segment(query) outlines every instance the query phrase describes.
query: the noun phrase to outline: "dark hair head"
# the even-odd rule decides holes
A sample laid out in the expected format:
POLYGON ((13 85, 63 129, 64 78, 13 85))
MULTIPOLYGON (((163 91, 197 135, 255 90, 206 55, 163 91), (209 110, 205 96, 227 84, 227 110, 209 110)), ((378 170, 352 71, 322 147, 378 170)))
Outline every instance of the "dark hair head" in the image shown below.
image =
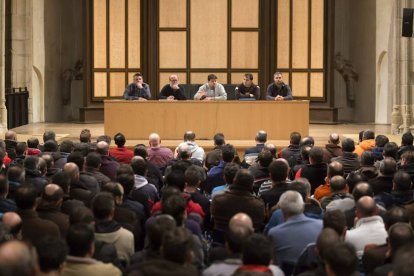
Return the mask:
POLYGON ((241 188, 251 191, 253 187, 254 178, 252 174, 246 169, 241 169, 236 173, 233 184, 234 185, 241 188))
POLYGON ((245 73, 244 75, 247 79, 252 80, 253 80, 253 74, 249 73, 245 73))
POLYGON ((287 177, 289 169, 289 167, 286 161, 281 159, 278 159, 274 161, 269 165, 269 173, 272 180, 272 181, 277 182, 285 181, 287 177))
POLYGON ((383 156, 386 157, 390 157, 396 159, 397 157, 398 149, 399 149, 397 144, 393 142, 389 142, 385 144, 383 151, 383 156))
POLYGON ((356 255, 356 250, 351 244, 343 242, 338 242, 328 248, 327 249, 324 254, 325 258, 325 262, 329 265, 330 269, 338 276, 352 275, 357 269, 358 259, 356 255))
POLYGON ((344 178, 344 177, 338 175, 336 176, 335 176, 330 179, 330 183, 331 191, 334 192, 338 192, 343 191, 346 189, 346 185, 347 185, 346 181, 344 178))
POLYGON ((342 211, 337 209, 338 210, 327 211, 324 216, 323 221, 323 227, 326 228, 331 228, 339 235, 337 236, 342 236, 347 227, 346 223, 346 219, 345 215, 342 211))
POLYGON ((43 273, 46 273, 59 270, 64 262, 65 262, 68 251, 65 241, 55 237, 47 236, 40 241, 40 242, 36 244, 36 249, 40 268, 43 273))
POLYGON ((186 141, 194 141, 196 137, 195 133, 192 131, 188 131, 184 133, 183 140, 186 141))
POLYGON ((21 156, 24 155, 24 154, 27 149, 27 144, 24 142, 18 142, 16 145, 15 151, 16 149, 16 154, 17 156, 21 156))
POLYGON ((37 148, 39 144, 39 142, 38 138, 34 137, 30 137, 27 141, 27 144, 29 148, 37 148))
POLYGON ((24 160, 24 168, 27 170, 38 170, 39 168, 39 157, 35 156, 27 156, 24 160))
POLYGON ((323 261, 325 259, 326 255, 324 254, 329 247, 334 245, 335 243, 340 242, 340 236, 334 229, 328 228, 324 228, 319 235, 316 242, 316 246, 318 250, 319 255, 323 261))
POLYGON ((401 156, 401 160, 404 160, 404 165, 409 164, 414 164, 414 151, 408 151, 404 152, 401 156))
POLYGON ((128 164, 120 164, 120 165, 117 170, 116 173, 117 175, 124 174, 129 174, 133 175, 134 173, 132 167, 128 164))
POLYGON ((412 185, 411 177, 408 173, 401 171, 399 171, 394 174, 393 182, 394 184, 394 190, 399 191, 408 191, 411 189, 412 185))
POLYGON ((54 141, 56 140, 56 133, 53 131, 45 131, 43 135, 43 142, 46 143, 46 142, 51 140, 54 141))
POLYGON ((30 186, 20 186, 17 190, 15 194, 15 202, 18 209, 25 210, 32 209, 36 204, 37 196, 37 192, 35 188, 30 186))
POLYGON ((365 130, 363 133, 363 140, 374 139, 375 139, 375 135, 374 131, 370 130, 365 130))
POLYGON ((134 149, 134 156, 140 156, 145 159, 146 159, 148 155, 147 150, 145 145, 139 144, 140 145, 136 145, 134 149))
POLYGON ((407 132, 402 135, 402 137, 401 144, 405 146, 409 146, 414 144, 413 143, 414 138, 411 132, 407 132))
POLYGON ((355 143, 353 139, 349 138, 344 138, 346 139, 343 139, 341 144, 342 148, 342 151, 345 152, 353 152, 355 149, 355 143))
POLYGON ((236 153, 236 151, 234 147, 230 144, 226 144, 224 145, 223 145, 221 149, 222 149, 222 158, 224 162, 229 163, 227 162, 232 162, 236 153))
POLYGON ((177 226, 182 226, 185 215, 187 203, 186 201, 181 194, 177 195, 173 194, 175 195, 168 196, 168 198, 163 198, 162 203, 162 213, 170 215, 175 219, 177 226))
POLYGON ((260 166, 264 167, 268 167, 273 160, 273 157, 271 152, 267 150, 263 150, 259 153, 258 157, 258 161, 260 165, 260 166))
POLYGON ((388 229, 393 225, 397 223, 409 223, 410 219, 407 210, 404 208, 396 206, 395 206, 388 210, 387 210, 384 216, 384 220, 385 228, 388 229))
POLYGON ((43 146, 44 152, 56 152, 58 149, 58 145, 56 141, 52 140, 47 140, 44 144, 43 146))
POLYGON ((301 134, 298 132, 292 132, 290 135, 290 144, 295 145, 299 145, 301 140, 301 134))
POLYGON ((92 152, 88 154, 86 158, 86 167, 97 169, 98 169, 101 164, 102 160, 100 155, 98 153, 92 152))
POLYGON ((314 164, 318 164, 323 163, 323 149, 319 147, 314 147, 310 150, 309 155, 309 157, 310 161, 314 164))
POLYGON ((391 248, 391 256, 395 254, 399 248, 406 244, 409 244, 414 242, 414 234, 413 230, 408 223, 403 223, 399 222, 391 226, 388 231, 388 241, 391 248))
POLYGON ((193 165, 194 166, 190 166, 185 172, 185 179, 186 185, 193 187, 198 187, 202 180, 201 174, 199 170, 193 165))
POLYGON ((149 244, 150 248, 154 251, 159 252, 162 242, 164 236, 167 232, 171 232, 175 230, 176 228, 176 223, 174 219, 174 218, 169 215, 163 214, 162 214, 155 217, 154 222, 149 225, 148 228, 147 232, 149 244))
POLYGON ((219 133, 215 134, 213 138, 214 142, 215 145, 217 146, 221 146, 225 144, 225 138, 223 133, 219 133))
POLYGON ((145 160, 142 157, 136 156, 131 159, 131 166, 135 174, 142 176, 143 176, 146 174, 147 170, 147 164, 145 160))
POLYGON ((80 152, 75 151, 71 153, 70 153, 67 159, 67 163, 74 163, 78 166, 79 170, 82 170, 84 166, 85 159, 83 154, 80 152))
POLYGON ((122 174, 117 175, 117 181, 122 185, 124 189, 124 192, 127 196, 132 191, 135 181, 134 174, 124 173, 122 174))
POLYGON ((386 157, 380 164, 380 173, 384 175, 394 175, 394 174, 397 170, 397 164, 394 158, 386 157))
POLYGON ((414 275, 414 266, 407 264, 411 264, 414 263, 414 243, 411 242, 403 246, 398 250, 397 251, 395 256, 393 259, 393 275, 397 276, 410 276, 414 275))
POLYGON ((385 144, 389 142, 389 138, 387 136, 383 135, 377 135, 375 139, 375 145, 378 147, 384 147, 385 144))
POLYGON ((262 131, 258 131, 256 135, 255 140, 260 143, 266 143, 267 139, 267 133, 265 131, 261 130, 262 131))
POLYGON ((125 136, 121 133, 116 133, 118 134, 115 134, 114 138, 115 144, 119 147, 123 147, 125 145, 126 141, 126 140, 125 136))
POLYGON ((332 161, 328 166, 327 175, 330 179, 331 178, 335 176, 344 176, 344 172, 343 165, 340 163, 336 161, 332 161))
POLYGON ((113 195, 107 192, 101 192, 96 195, 92 201, 92 208, 95 218, 101 220, 109 219, 114 210, 115 206, 113 195))
POLYGON ((59 171, 61 172, 58 172, 54 175, 53 176, 51 182, 61 187, 64 193, 67 194, 69 193, 69 188, 71 180, 69 175, 65 172, 63 171, 59 171))
POLYGON ((111 137, 107 135, 101 135, 97 137, 97 139, 96 143, 98 144, 100 142, 106 142, 108 146, 108 148, 111 143, 111 137))
POLYGON ((309 155, 310 151, 312 148, 311 146, 305 145, 300 147, 300 153, 303 161, 304 160, 309 161, 309 155))
POLYGON ((7 172, 7 179, 10 181, 14 181, 19 182, 23 180, 24 174, 24 170, 22 167, 18 166, 12 166, 11 168, 10 166, 7 172))
POLYGON ((74 225, 79 223, 90 224, 95 221, 95 219, 91 209, 90 209, 85 206, 80 206, 76 208, 71 213, 69 217, 69 221, 70 225, 74 225))
POLYGON ((208 77, 208 81, 212 80, 216 80, 219 78, 214 74, 209 74, 208 77))
POLYGON ((62 152, 67 153, 71 153, 73 151, 74 147, 74 143, 70 140, 64 140, 60 143, 59 147, 59 151, 62 152))
POLYGON ((304 201, 305 201, 308 195, 308 188, 305 182, 301 181, 305 178, 300 178, 293 181, 289 184, 289 190, 297 191, 302 196, 303 200, 304 201))
POLYGON ((161 250, 164 259, 180 264, 185 264, 192 249, 194 243, 192 234, 185 228, 179 227, 170 232, 165 233, 163 238, 161 250))
POLYGON ((85 257, 91 250, 91 248, 94 242, 95 237, 94 232, 92 225, 84 224, 80 223, 72 226, 69 228, 66 240, 69 248, 69 254, 72 256, 81 257, 85 257))
POLYGON ((300 144, 300 146, 305 146, 305 145, 313 147, 315 143, 314 138, 311 136, 307 136, 303 138, 302 137, 300 144))
POLYGON ((179 189, 180 191, 184 191, 185 185, 185 175, 183 171, 179 170, 173 170, 167 175, 166 180, 166 184, 167 182, 168 186, 173 186, 179 189))
POLYGON ((262 234, 251 234, 246 240, 243 247, 242 259, 244 265, 259 265, 268 266, 272 259, 272 244, 268 238, 262 234))
POLYGON ((232 183, 233 185, 234 179, 235 177, 240 168, 240 166, 234 163, 227 163, 224 169, 224 178, 227 184, 231 185, 232 183))
POLYGON ((375 162, 375 157, 372 151, 364 151, 361 156, 361 165, 366 166, 373 166, 375 162))
POLYGON ((107 183, 102 187, 102 191, 105 192, 111 193, 113 196, 114 197, 118 197, 123 196, 123 192, 121 189, 120 184, 116 182, 111 182, 111 181, 107 183))
POLYGON ((92 147, 91 146, 89 143, 85 143, 81 142, 83 143, 78 143, 74 145, 73 153, 74 152, 80 152, 84 157, 90 152, 92 147))

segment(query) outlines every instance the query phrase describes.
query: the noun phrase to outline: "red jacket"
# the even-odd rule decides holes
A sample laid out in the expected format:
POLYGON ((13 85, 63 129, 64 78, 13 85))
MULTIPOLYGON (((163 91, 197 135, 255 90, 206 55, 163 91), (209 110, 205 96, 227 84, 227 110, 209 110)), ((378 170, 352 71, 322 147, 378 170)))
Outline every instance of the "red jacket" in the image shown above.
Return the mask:
MULTIPOLYGON (((183 196, 187 201, 186 211, 187 215, 191 214, 191 213, 200 215, 203 220, 205 216, 205 214, 201 206, 190 199, 190 197, 188 194, 182 193, 183 196)), ((151 210, 151 215, 152 215, 158 212, 161 212, 162 207, 161 205, 161 201, 159 201, 155 203, 151 210)))
POLYGON ((114 148, 111 148, 109 152, 110 156, 111 156, 117 159, 119 163, 125 164, 129 164, 131 163, 131 159, 135 156, 134 155, 133 151, 130 150, 125 147, 118 147, 114 148))

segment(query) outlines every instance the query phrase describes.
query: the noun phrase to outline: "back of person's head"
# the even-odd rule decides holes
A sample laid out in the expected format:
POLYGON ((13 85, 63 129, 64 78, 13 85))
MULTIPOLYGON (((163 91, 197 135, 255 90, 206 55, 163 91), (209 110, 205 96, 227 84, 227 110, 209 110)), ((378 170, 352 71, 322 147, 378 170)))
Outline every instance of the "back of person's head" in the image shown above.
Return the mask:
POLYGON ((46 152, 56 152, 58 149, 58 145, 56 141, 52 140, 49 140, 45 142, 43 146, 43 151, 46 152))
POLYGON ((326 269, 334 273, 335 274, 327 274, 329 275, 344 276, 348 276, 352 275, 357 270, 358 260, 355 248, 351 244, 344 242, 338 242, 326 249, 324 254, 325 260, 326 265, 327 265, 326 269))
POLYGON ((309 155, 309 159, 312 165, 313 164, 318 164, 323 163, 323 149, 319 147, 314 147, 310 150, 309 155))
POLYGON ((190 257, 194 243, 193 237, 191 233, 188 229, 179 227, 171 231, 167 232, 163 237, 161 251, 164 259, 180 264, 184 264, 189 261, 191 261, 191 257, 190 257))
POLYGON ((389 142, 385 144, 383 151, 383 156, 386 157, 390 157, 395 159, 397 158, 398 148, 399 150, 398 145, 394 142, 389 142))
POLYGON ((392 270, 393 274, 391 275, 400 276, 410 276, 414 275, 414 266, 410 264, 414 263, 414 243, 409 243, 405 245, 398 249, 393 260, 393 266, 392 270))
POLYGON ((75 163, 81 171, 83 169, 85 161, 84 155, 80 152, 73 151, 75 152, 70 153, 67 159, 67 162, 70 163, 75 163))
POLYGON ((91 145, 88 143, 77 143, 75 144, 74 145, 73 152, 78 152, 82 154, 82 156, 86 157, 86 156, 91 150, 91 145))
POLYGON ((387 136, 383 135, 377 135, 375 139, 375 143, 376 147, 381 147, 381 148, 385 146, 385 144, 389 142, 389 138, 387 136))
POLYGON ((97 137, 96 143, 102 142, 106 142, 106 143, 108 146, 108 148, 111 143, 111 137, 107 135, 101 135, 97 137))
POLYGON ((328 178, 331 178, 335 176, 344 176, 344 172, 343 165, 340 163, 336 161, 332 161, 328 166, 327 173, 328 178))
POLYGON ((53 175, 51 182, 57 185, 62 189, 65 194, 69 193, 70 181, 70 177, 67 172, 61 171, 53 175))
POLYGON ((196 136, 194 132, 192 131, 186 131, 183 137, 184 142, 185 141, 189 141, 191 142, 195 140, 196 136))
POLYGON ((109 181, 111 182, 107 182, 102 188, 102 191, 105 192, 111 193, 112 194, 114 198, 123 196, 123 189, 120 183, 109 181))
POLYGON ((391 255, 394 255, 397 251, 401 247, 406 244, 409 244, 414 242, 414 234, 413 230, 409 224, 408 223, 404 223, 398 222, 390 227, 388 231, 388 241, 391 248, 391 255))
POLYGON ((289 190, 296 191, 300 193, 304 201, 306 201, 306 199, 309 194, 309 192, 307 184, 303 181, 301 181, 305 179, 303 178, 299 179, 297 179, 293 181, 289 184, 289 190))
POLYGON ((302 214, 304 209, 304 202, 302 197, 299 192, 293 191, 285 191, 281 196, 279 200, 279 205, 282 211, 285 215, 292 216, 300 214, 302 214))
POLYGON ((337 209, 338 210, 335 210, 327 211, 324 216, 323 221, 323 227, 326 228, 330 228, 334 230, 338 235, 338 236, 342 236, 346 230, 347 225, 346 224, 346 219, 345 215, 342 211, 337 209))
POLYGON ((142 144, 141 144, 134 146, 134 156, 140 156, 145 159, 146 159, 148 155, 146 146, 142 144))
POLYGON ((253 187, 254 177, 251 173, 251 172, 246 169, 240 169, 236 174, 233 183, 233 185, 248 191, 252 190, 253 187))
POLYGON ((175 219, 177 226, 182 226, 184 222, 185 215, 187 203, 185 199, 183 198, 181 194, 179 195, 172 195, 167 197, 162 200, 162 213, 170 215, 175 219))
POLYGON ((262 234, 251 234, 246 240, 243 247, 242 260, 244 265, 259 265, 268 266, 272 259, 272 244, 268 238, 262 234))
POLYGON ((194 166, 190 166, 185 172, 184 177, 185 175, 185 182, 187 186, 194 187, 198 187, 201 182, 202 178, 200 171, 194 166))
POLYGON ((225 182, 230 185, 233 184, 235 176, 240 169, 240 167, 238 164, 234 163, 227 163, 224 169, 224 173, 223 171, 225 182))
POLYGON ((101 156, 97 153, 96 152, 92 152, 88 154, 86 158, 86 167, 92 168, 94 169, 98 169, 100 166, 102 162, 101 156))
POLYGON ((67 153, 71 153, 73 151, 74 147, 74 143, 70 140, 64 140, 60 143, 59 147, 59 151, 62 152, 67 153))
POLYGON ((85 206, 78 206, 70 213, 69 220, 70 225, 74 225, 79 223, 88 224, 92 224, 95 220, 92 210, 88 208, 85 206))
POLYGON ((46 143, 46 142, 51 140, 54 141, 56 140, 56 133, 53 131, 45 131, 43 135, 43 142, 46 143))
POLYGON ((361 165, 364 166, 373 166, 375 162, 375 157, 372 151, 364 151, 361 156, 361 165))
POLYGON ((290 144, 295 145, 299 145, 301 140, 301 134, 298 132, 292 132, 290 135, 290 144))
POLYGON ((308 146, 313 147, 315 143, 314 138, 311 136, 305 136, 307 137, 302 138, 300 142, 300 146, 308 146))
POLYGON ((411 132, 405 132, 402 136, 401 145, 406 146, 412 146, 413 144, 414 137, 413 136, 411 132))
POLYGON ((92 208, 95 218, 99 220, 104 220, 111 219, 112 216, 115 208, 115 204, 114 199, 112 194, 107 192, 100 192, 93 198, 92 203, 92 208))
POLYGON ((181 143, 177 148, 177 158, 182 160, 186 160, 190 158, 191 158, 191 154, 192 154, 190 146, 186 143, 181 143))
POLYGON ((363 136, 362 139, 365 140, 371 139, 375 139, 375 135, 374 131, 370 130, 366 130, 363 132, 363 136))
POLYGON ((101 155, 106 156, 104 155, 108 155, 109 149, 109 143, 108 143, 105 141, 99 141, 98 143, 97 141, 96 148, 96 152, 101 155))
POLYGON ((414 164, 414 151, 408 151, 404 152, 401 156, 401 158, 402 164, 404 162, 403 166, 404 165, 410 164, 414 164))
POLYGON ((16 153, 17 156, 21 156, 25 154, 25 152, 27 149, 27 144, 24 142, 18 142, 15 149, 16 153))
POLYGON ((174 163, 171 167, 171 172, 174 171, 178 171, 182 173, 186 173, 184 172, 192 165, 191 161, 187 160, 178 160, 178 161, 174 163))
POLYGON ((165 214, 161 214, 161 215, 156 216, 153 222, 148 226, 147 235, 148 235, 149 247, 154 251, 159 251, 161 247, 163 238, 166 233, 174 231, 175 228, 176 230, 176 223, 173 217, 169 215, 165 214))
POLYGON ((397 164, 394 158, 386 157, 380 164, 380 173, 383 175, 394 175, 397 170, 397 164))
POLYGON ((402 171, 399 171, 394 174, 393 181, 394 186, 393 187, 394 190, 403 192, 411 190, 412 186, 411 176, 407 173, 402 171))
POLYGON ((22 167, 18 166, 12 166, 11 168, 10 166, 7 172, 7 178, 9 181, 13 181, 20 182, 24 179, 24 170, 22 167))
POLYGON ((254 230, 252 226, 253 225, 249 225, 240 223, 229 223, 229 226, 224 236, 225 238, 225 244, 228 250, 233 254, 237 254, 242 253, 244 243, 249 236, 253 234, 254 230))
POLYGON ((355 149, 355 143, 353 139, 349 138, 344 138, 346 139, 343 139, 341 144, 342 148, 342 151, 345 152, 353 152, 355 149))
POLYGON ((406 209, 398 206, 395 206, 388 210, 387 210, 384 216, 384 221, 385 227, 387 230, 393 225, 400 222, 401 223, 409 223, 410 219, 410 218, 406 209))
POLYGON ((222 149, 222 157, 223 161, 227 163, 232 162, 236 154, 236 151, 234 147, 230 144, 227 144, 223 145, 221 149, 222 149))
POLYGON ((129 174, 133 175, 134 173, 132 167, 128 164, 120 164, 120 165, 117 170, 116 173, 118 175, 125 174, 129 174))
POLYGON ((353 197, 356 202, 362 197, 365 196, 373 197, 374 195, 373 190, 371 185, 365 182, 361 182, 357 184, 356 184, 352 192, 353 197))
POLYGON ((215 134, 213 138, 214 142, 215 145, 217 146, 221 146, 225 144, 225 138, 223 133, 219 133, 215 134))
POLYGON ((24 168, 27 170, 38 170, 39 168, 39 157, 35 156, 27 156, 24 160, 24 168))
POLYGON ((181 191, 184 191, 185 185, 185 175, 183 171, 179 170, 173 170, 168 174, 166 178, 166 182, 168 185, 169 186, 173 186, 177 188, 181 191))
POLYGON ((326 228, 323 228, 317 239, 316 244, 317 250, 318 248, 318 253, 323 261, 326 257, 325 253, 327 249, 331 246, 341 241, 341 237, 334 229, 324 227, 326 228))
POLYGON ((267 133, 263 130, 261 130, 257 132, 255 139, 258 143, 266 143, 267 139, 267 133))
POLYGON ((258 161, 260 166, 267 168, 273 160, 273 157, 271 152, 267 150, 263 150, 259 153, 258 157, 258 161))
POLYGON ((270 143, 266 143, 264 147, 264 150, 266 150, 270 152, 273 158, 276 158, 277 150, 276 146, 275 145, 270 143))
POLYGON ((32 137, 28 139, 27 142, 27 146, 30 148, 37 148, 39 146, 39 142, 38 138, 32 137))
POLYGON ((139 156, 136 156, 131 159, 131 166, 135 174, 142 176, 143 176, 146 174, 147 170, 147 164, 145 160, 143 158, 139 156))
POLYGON ((340 140, 340 138, 338 134, 336 133, 331 133, 329 136, 329 142, 336 145, 339 144, 340 140))
POLYGON ((44 188, 42 192, 41 197, 42 201, 46 203, 58 203, 63 200, 64 193, 62 188, 60 187, 56 184, 47 184, 44 188))
POLYGON ((311 146, 305 145, 306 146, 301 146, 300 148, 300 152, 302 159, 302 160, 307 161, 309 161, 309 154, 312 148, 311 146))
POLYGON ((124 192, 127 196, 131 192, 135 183, 135 179, 133 174, 128 173, 125 173, 117 175, 117 181, 122 185, 124 189, 124 192))
POLYGON ((37 192, 35 188, 30 186, 20 186, 17 190, 15 194, 15 202, 18 209, 23 210, 29 210, 34 208, 36 204, 37 196, 37 192))
POLYGON ((9 275, 30 276, 38 274, 38 264, 37 259, 31 248, 25 243, 21 241, 13 240, 6 242, 0 246, 0 275, 9 275))
POLYGON ((115 144, 119 147, 123 147, 125 145, 126 141, 126 140, 125 136, 121 133, 117 133, 116 135, 115 133, 114 140, 115 144))
POLYGON ((49 273, 54 271, 58 271, 62 269, 68 253, 68 249, 66 243, 61 239, 54 237, 47 236, 40 241, 40 242, 36 244, 36 248, 40 270, 44 273, 49 273))
POLYGON ((77 257, 84 257, 90 254, 91 256, 94 240, 95 238, 93 226, 89 224, 80 223, 71 226, 68 231, 66 239, 69 250, 69 255, 77 257))
POLYGON ((377 206, 373 198, 368 196, 363 196, 357 201, 356 208, 356 212, 359 218, 361 218, 373 216, 377 214, 377 206))
POLYGON ((341 176, 337 175, 338 176, 335 176, 330 179, 330 183, 331 191, 335 193, 336 192, 341 192, 345 191, 347 184, 345 178, 341 176))
POLYGON ((289 170, 289 166, 284 160, 278 159, 274 161, 269 165, 269 173, 272 180, 272 181, 277 182, 285 181, 288 175, 289 170))

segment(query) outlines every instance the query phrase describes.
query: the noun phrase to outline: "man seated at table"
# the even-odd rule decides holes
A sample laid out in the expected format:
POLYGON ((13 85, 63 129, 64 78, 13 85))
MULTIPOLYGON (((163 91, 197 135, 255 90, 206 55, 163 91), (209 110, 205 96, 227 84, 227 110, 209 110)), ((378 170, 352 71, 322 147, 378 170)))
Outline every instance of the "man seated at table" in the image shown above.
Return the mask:
POLYGON ((253 75, 250 73, 245 73, 244 76, 242 84, 238 85, 235 89, 236 95, 236 99, 259 99, 260 97, 260 87, 254 84, 253 81, 253 75))
POLYGON ((209 74, 211 75, 208 75, 208 83, 205 84, 200 87, 198 91, 194 96, 194 100, 227 100, 227 94, 222 84, 218 83, 217 80, 217 76, 213 74, 209 74))
POLYGON ((184 92, 184 88, 179 84, 179 80, 177 75, 171 75, 169 78, 169 84, 167 84, 162 88, 160 92, 159 99, 165 99, 169 101, 178 100, 186 100, 186 97, 184 92))
POLYGON ((283 82, 283 77, 281 72, 275 72, 274 75, 274 82, 269 85, 267 89, 266 98, 266 100, 273 100, 277 101, 292 100, 292 93, 291 89, 288 85, 283 82))
POLYGON ((149 85, 143 82, 143 77, 141 73, 137 73, 133 75, 134 82, 129 84, 126 88, 123 95, 124 99, 129 100, 138 100, 143 101, 147 100, 151 98, 150 88, 149 85))

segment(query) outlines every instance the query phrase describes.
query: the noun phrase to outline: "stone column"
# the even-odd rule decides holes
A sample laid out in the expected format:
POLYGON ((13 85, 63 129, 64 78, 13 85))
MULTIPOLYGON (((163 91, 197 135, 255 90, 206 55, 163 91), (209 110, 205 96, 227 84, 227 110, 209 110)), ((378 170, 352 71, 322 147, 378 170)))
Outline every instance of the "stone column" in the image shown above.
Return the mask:
POLYGON ((3 132, 7 130, 7 112, 5 104, 5 48, 5 0, 0 0, 0 132, 3 132))

